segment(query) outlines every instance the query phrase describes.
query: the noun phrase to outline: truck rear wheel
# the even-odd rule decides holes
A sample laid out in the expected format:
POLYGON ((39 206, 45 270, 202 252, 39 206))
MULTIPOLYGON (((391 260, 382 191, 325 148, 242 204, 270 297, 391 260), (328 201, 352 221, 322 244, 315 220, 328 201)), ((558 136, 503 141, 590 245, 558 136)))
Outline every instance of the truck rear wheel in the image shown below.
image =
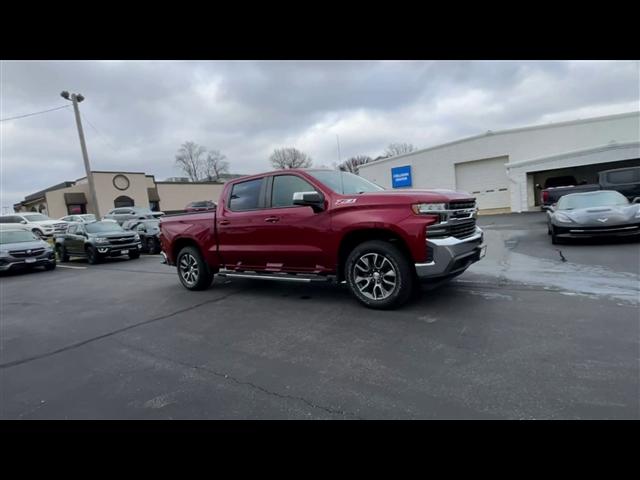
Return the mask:
POLYGON ((184 287, 190 290, 206 290, 211 284, 213 279, 213 275, 198 249, 192 246, 187 246, 180 250, 177 259, 177 267, 179 278, 184 287))
POLYGON ((403 252, 389 242, 375 240, 365 242, 355 247, 348 257, 345 266, 345 276, 352 294, 365 306, 376 309, 388 309, 400 306, 408 300, 413 290, 413 272, 409 260, 403 252))

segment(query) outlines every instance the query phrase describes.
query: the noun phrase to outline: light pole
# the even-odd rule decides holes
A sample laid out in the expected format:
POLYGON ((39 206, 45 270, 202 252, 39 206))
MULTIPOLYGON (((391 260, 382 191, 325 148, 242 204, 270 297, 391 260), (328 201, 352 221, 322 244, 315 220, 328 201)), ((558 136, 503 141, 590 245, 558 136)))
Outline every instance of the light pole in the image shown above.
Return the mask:
POLYGON ((87 149, 84 136, 78 104, 84 100, 84 97, 80 94, 70 93, 67 91, 63 91, 60 95, 64 98, 71 101, 73 105, 78 132, 84 163, 87 179, 88 181, 90 194, 94 209, 94 214, 99 221, 100 216, 95 187, 90 167, 87 149))

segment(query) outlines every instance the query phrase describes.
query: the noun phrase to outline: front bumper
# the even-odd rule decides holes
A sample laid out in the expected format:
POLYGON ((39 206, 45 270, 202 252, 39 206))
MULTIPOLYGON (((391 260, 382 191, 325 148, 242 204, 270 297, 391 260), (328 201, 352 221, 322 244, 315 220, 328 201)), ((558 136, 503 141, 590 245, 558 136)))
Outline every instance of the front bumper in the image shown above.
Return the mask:
POLYGON ((0 271, 4 272, 13 269, 26 268, 49 265, 56 262, 54 252, 47 252, 37 257, 33 257, 19 258, 10 256, 6 257, 0 257, 0 271))
POLYGON ((122 245, 104 245, 96 244, 96 249, 100 255, 109 256, 118 256, 122 255, 124 250, 128 250, 127 254, 130 252, 135 251, 139 252, 143 248, 140 242, 135 243, 128 244, 122 245))
POLYGON ((640 223, 632 224, 601 227, 582 227, 578 225, 572 226, 564 226, 554 225, 557 237, 564 238, 575 238, 573 239, 584 238, 611 237, 624 237, 640 235, 640 223))
POLYGON ((473 263, 477 262, 485 255, 486 247, 483 243, 483 232, 480 228, 476 227, 476 231, 472 236, 462 239, 451 237, 427 239, 427 247, 430 251, 430 261, 425 263, 415 263, 416 275, 421 279, 441 277, 463 272, 473 263))

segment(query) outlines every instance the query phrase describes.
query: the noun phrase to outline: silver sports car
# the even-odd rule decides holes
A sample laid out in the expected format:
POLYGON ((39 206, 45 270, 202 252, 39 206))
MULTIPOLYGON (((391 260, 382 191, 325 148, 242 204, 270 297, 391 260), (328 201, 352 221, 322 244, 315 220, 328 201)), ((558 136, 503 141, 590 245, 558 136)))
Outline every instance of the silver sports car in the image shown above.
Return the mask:
POLYGON ((562 239, 577 238, 589 238, 605 236, 635 236, 640 235, 640 197, 634 199, 633 204, 623 195, 616 191, 606 190, 592 192, 569 194, 560 198, 555 208, 548 212, 548 232, 551 236, 553 244, 561 243, 562 239))

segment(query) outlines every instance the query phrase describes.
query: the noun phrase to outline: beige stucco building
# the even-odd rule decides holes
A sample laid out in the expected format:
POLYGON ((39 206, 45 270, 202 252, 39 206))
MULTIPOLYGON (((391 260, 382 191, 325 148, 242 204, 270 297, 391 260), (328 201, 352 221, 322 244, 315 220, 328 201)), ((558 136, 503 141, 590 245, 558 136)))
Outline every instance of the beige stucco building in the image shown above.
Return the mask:
MULTIPOLYGON (((217 202, 223 186, 222 182, 156 181, 154 176, 139 172, 92 171, 99 211, 102 216, 115 207, 135 206, 148 207, 155 211, 161 210, 168 214, 182 211, 189 202, 209 200, 217 202)), ((14 211, 35 211, 43 213, 53 218, 59 218, 74 213, 95 213, 95 208, 92 202, 87 178, 83 177, 75 181, 66 181, 27 196, 22 202, 14 205, 14 211)))

